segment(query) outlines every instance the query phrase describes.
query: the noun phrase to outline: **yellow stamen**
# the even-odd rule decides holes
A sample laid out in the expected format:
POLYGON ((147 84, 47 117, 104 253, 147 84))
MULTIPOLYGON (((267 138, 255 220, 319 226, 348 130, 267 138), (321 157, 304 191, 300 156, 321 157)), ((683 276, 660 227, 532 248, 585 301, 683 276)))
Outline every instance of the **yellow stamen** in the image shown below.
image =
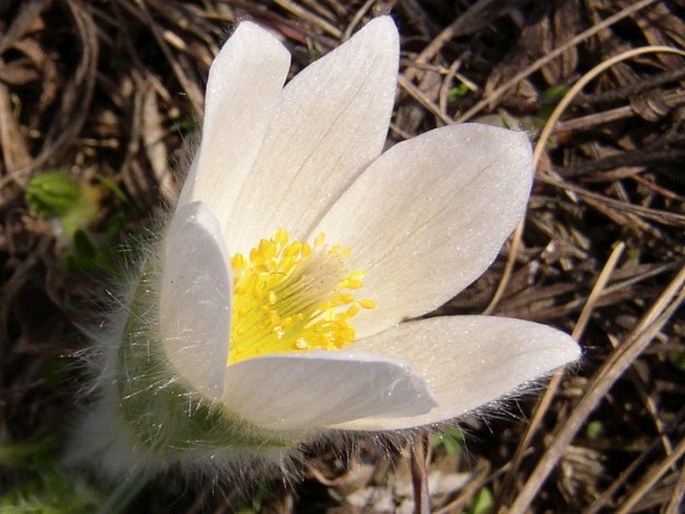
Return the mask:
POLYGON ((238 253, 231 258, 234 286, 228 365, 248 358, 275 353, 318 350, 338 350, 355 341, 355 329, 348 321, 364 309, 371 309, 376 306, 372 299, 357 300, 351 292, 362 287, 363 270, 348 272, 344 263, 351 253, 349 249, 335 245, 329 248, 324 245, 325 233, 318 234, 312 245, 296 240, 291 241, 287 230, 278 227, 272 239, 263 239, 249 253, 249 259, 238 253))

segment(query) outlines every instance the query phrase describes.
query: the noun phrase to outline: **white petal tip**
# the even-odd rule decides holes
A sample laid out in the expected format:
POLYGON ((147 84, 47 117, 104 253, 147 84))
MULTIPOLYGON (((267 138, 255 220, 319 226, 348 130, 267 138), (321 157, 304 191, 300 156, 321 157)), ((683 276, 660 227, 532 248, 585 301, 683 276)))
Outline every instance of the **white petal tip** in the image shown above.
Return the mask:
POLYGON ((375 47, 382 45, 386 45, 389 47, 399 47, 399 34, 394 20, 389 15, 384 15, 373 19, 368 23, 353 36, 353 40, 363 44, 367 42, 375 47))
POLYGON ((411 363, 413 368, 422 375, 438 405, 426 414, 403 417, 385 416, 371 417, 340 424, 337 428, 352 430, 394 430, 428 425, 457 418, 472 410, 479 409, 499 399, 521 391, 530 384, 534 384, 554 371, 581 358, 581 350, 577 342, 568 335, 551 327, 521 320, 499 317, 457 316, 455 317, 433 318, 400 324, 395 328, 359 342, 354 349, 399 358, 411 363))
POLYGON ((537 369, 540 376, 544 375, 561 367, 576 361, 582 356, 582 351, 579 345, 571 336, 550 327, 537 325, 537 333, 530 337, 529 357, 532 365, 531 369, 537 369))

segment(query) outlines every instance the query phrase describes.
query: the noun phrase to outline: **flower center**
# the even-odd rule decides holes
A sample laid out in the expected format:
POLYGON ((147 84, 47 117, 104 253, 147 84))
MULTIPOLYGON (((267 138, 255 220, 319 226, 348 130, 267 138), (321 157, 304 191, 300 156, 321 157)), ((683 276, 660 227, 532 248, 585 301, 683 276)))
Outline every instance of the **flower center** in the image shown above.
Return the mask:
POLYGON ((329 247, 324 245, 325 233, 319 234, 312 245, 291 239, 287 231, 279 227, 271 239, 263 239, 251 250, 248 258, 239 253, 233 255, 232 264, 234 287, 228 365, 249 358, 275 353, 318 350, 338 350, 355 341, 355 329, 348 321, 360 312, 360 308, 370 309, 376 306, 372 300, 355 298, 353 291, 362 287, 363 270, 348 272, 345 263, 351 252, 336 245, 329 247))

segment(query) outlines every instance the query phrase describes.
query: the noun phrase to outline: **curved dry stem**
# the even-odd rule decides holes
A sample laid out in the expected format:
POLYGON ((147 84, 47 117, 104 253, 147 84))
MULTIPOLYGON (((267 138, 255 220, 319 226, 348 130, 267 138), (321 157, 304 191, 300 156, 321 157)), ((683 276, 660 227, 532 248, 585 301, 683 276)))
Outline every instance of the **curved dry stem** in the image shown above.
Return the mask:
MULTIPOLYGON (((533 153, 533 165, 537 169, 547 141, 560 117, 573 100, 587 84, 607 69, 620 62, 647 53, 668 52, 685 56, 685 52, 674 48, 662 46, 646 46, 621 53, 597 65, 583 76, 565 95, 551 114, 539 137, 533 153)), ((512 237, 511 249, 508 256, 504 272, 492 300, 483 313, 487 315, 492 314, 502 297, 512 275, 517 253, 520 247, 525 223, 523 219, 516 229, 512 237)))
POLYGON ((507 258, 504 271, 494 295, 491 301, 483 312, 483 315, 489 315, 493 313, 502 298, 511 278, 519 249, 521 245, 525 224, 525 217, 518 224, 511 238, 511 246, 507 258))
POLYGON ((526 78, 569 49, 605 29, 625 18, 655 2, 655 0, 643 0, 631 6, 627 7, 619 12, 576 36, 563 45, 550 52, 543 57, 539 59, 498 88, 493 91, 490 96, 480 101, 455 121, 460 122, 464 122, 470 119, 504 95, 508 90, 526 78))
POLYGON ((657 466, 644 476, 643 480, 637 485, 632 494, 627 498, 616 512, 618 514, 628 514, 637 504, 640 500, 675 463, 685 454, 685 440, 682 440, 675 449, 673 453, 665 459, 657 466))
POLYGON ((614 384, 645 349, 665 324, 685 301, 685 265, 676 276, 629 335, 625 339, 612 353, 595 375, 589 389, 571 413, 555 431, 552 441, 523 487, 510 509, 510 514, 526 512, 535 495, 547 478, 561 457, 565 447, 569 444, 578 432, 587 418, 592 413, 614 384))
MULTIPOLYGON (((503 493, 500 497, 505 498, 511 488, 525 453, 534 435, 540 427, 545 414, 550 407, 563 378, 563 371, 554 374, 545 393, 540 399, 534 409, 532 419, 517 449, 511 462, 511 467, 505 478, 503 489, 503 493)), ((576 341, 580 339, 586 327, 591 314, 598 300, 605 289, 612 274, 625 248, 625 243, 621 242, 614 249, 598 277, 592 290, 578 319, 572 335, 576 341)))
POLYGON ((547 141, 561 115, 574 99, 589 82, 593 80, 607 69, 618 63, 643 54, 664 52, 667 53, 673 53, 685 56, 685 51, 667 46, 647 46, 625 51, 597 65, 589 71, 575 83, 562 99, 551 114, 539 136, 538 141, 534 150, 533 161, 536 169, 547 141))

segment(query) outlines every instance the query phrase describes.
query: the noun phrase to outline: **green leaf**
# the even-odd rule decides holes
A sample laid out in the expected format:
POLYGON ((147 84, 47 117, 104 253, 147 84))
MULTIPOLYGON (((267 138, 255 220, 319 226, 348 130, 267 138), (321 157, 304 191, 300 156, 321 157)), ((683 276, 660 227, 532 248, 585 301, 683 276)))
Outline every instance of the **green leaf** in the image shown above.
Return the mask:
POLYGON ((42 217, 46 218, 51 217, 61 217, 67 215, 70 211, 78 206, 81 193, 80 188, 76 181, 61 172, 46 172, 35 176, 29 183, 27 187, 26 197, 30 207, 42 217))
POLYGON ((464 441, 464 432, 457 426, 450 426, 437 432, 431 436, 430 441, 433 448, 444 448, 447 453, 451 455, 458 455, 462 452, 464 441))
POLYGON ((447 98, 448 102, 454 102, 458 100, 467 96, 471 91, 466 84, 462 83, 452 88, 448 91, 447 98))
POLYGON ((60 221, 64 232, 69 240, 72 240, 77 230, 86 228, 97 218, 99 211, 100 189, 85 183, 80 183, 63 173, 55 171, 42 173, 34 177, 27 186, 26 198, 30 208, 43 218, 55 218, 60 221))
POLYGON ((44 460, 54 452, 55 444, 55 439, 50 437, 36 441, 23 443, 11 442, 0 442, 0 465, 9 467, 22 468, 29 468, 37 462, 44 460))
POLYGON ((38 175, 31 180, 27 189, 26 198, 32 210, 41 217, 57 219, 70 245, 63 256, 62 263, 66 270, 76 273, 115 273, 117 269, 117 245, 125 224, 127 214, 133 207, 125 192, 110 178, 102 176, 94 176, 98 184, 79 183, 73 178, 59 171, 50 171, 38 175), (110 191, 125 207, 111 217, 104 226, 104 234, 94 234, 88 231, 89 227, 100 215, 100 201, 104 191, 110 191))
POLYGON ((80 481, 52 470, 39 472, 37 477, 6 492, 0 499, 0 514, 89 514, 97 512, 97 506, 101 501, 100 497, 91 489, 80 481))
POLYGON ((567 85, 562 84, 558 85, 552 86, 544 91, 543 90, 542 96, 546 98, 561 98, 566 95, 569 89, 567 85))
POLYGON ((105 176, 99 175, 95 175, 95 179, 104 187, 110 191, 127 207, 133 207, 128 197, 124 191, 111 179, 105 176))
POLYGON ((126 218, 125 214, 122 211, 116 214, 108 221, 106 231, 106 239, 110 245, 117 242, 123 230, 125 224, 126 218))
POLYGON ((47 437, 38 441, 25 443, 13 442, 0 442, 0 465, 11 468, 13 472, 7 476, 12 478, 13 486, 6 484, 0 499, 0 514, 89 514, 97 511, 97 506, 103 499, 78 477, 65 474, 55 468, 58 450, 56 437, 47 437))
POLYGON ((486 486, 478 491, 475 496, 471 501, 465 511, 465 514, 490 514, 493 510, 495 506, 495 499, 493 494, 486 486))
POLYGON ((81 257, 93 259, 96 255, 96 249, 87 234, 83 230, 79 229, 75 231, 73 239, 74 249, 75 254, 81 257))
POLYGON ((587 426, 586 432, 588 437, 592 439, 596 439, 605 433, 605 428, 603 422, 598 420, 590 421, 587 426))

